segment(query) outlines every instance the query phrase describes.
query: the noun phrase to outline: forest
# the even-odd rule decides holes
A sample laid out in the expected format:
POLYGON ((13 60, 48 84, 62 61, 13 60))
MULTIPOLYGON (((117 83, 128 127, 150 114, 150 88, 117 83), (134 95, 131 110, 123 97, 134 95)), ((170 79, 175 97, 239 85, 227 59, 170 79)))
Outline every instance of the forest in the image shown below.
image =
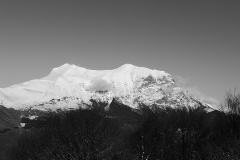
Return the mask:
POLYGON ((138 110, 134 110, 127 106, 119 104, 115 99, 106 111, 105 104, 93 103, 89 110, 80 109, 57 113, 52 112, 47 114, 40 119, 35 120, 28 124, 38 124, 37 127, 33 125, 27 125, 20 136, 16 145, 12 146, 8 153, 10 160, 106 160, 235 160, 240 159, 240 94, 228 92, 226 95, 224 103, 219 110, 209 112, 205 110, 204 106, 200 106, 193 108, 186 106, 174 109, 170 107, 149 106, 141 105, 138 110))

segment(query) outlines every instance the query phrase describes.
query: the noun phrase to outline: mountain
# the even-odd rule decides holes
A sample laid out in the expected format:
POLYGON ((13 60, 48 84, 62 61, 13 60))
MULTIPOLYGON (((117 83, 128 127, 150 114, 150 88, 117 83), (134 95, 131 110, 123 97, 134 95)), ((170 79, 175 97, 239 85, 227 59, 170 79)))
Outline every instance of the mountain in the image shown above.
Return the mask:
POLYGON ((204 102, 201 101, 194 97, 177 85, 171 75, 163 71, 153 70, 143 67, 139 67, 129 64, 125 64, 114 70, 91 70, 74 65, 66 64, 52 70, 48 76, 38 79, 33 80, 5 88, 0 88, 0 104, 8 108, 13 108, 17 110, 37 110, 42 111, 63 109, 64 110, 77 108, 86 104, 91 104, 93 100, 97 102, 101 102, 106 104, 106 110, 114 98, 120 103, 128 106, 134 109, 138 109, 143 104, 149 106, 155 106, 160 107, 169 106, 174 108, 181 106, 193 107, 201 105, 209 109, 213 109, 213 107, 204 102))
POLYGON ((201 101, 194 97, 177 85, 171 75, 163 71, 153 70, 147 68, 134 66, 130 64, 126 64, 114 70, 89 70, 75 65, 66 64, 54 69, 45 77, 18 84, 5 88, 0 88, 0 159, 6 159, 6 154, 10 147, 16 144, 20 136, 32 129, 34 130, 45 126, 48 122, 46 116, 53 114, 47 111, 57 111, 55 113, 61 113, 62 110, 69 110, 81 107, 92 107, 108 118, 115 120, 121 127, 126 134, 130 131, 137 127, 144 115, 143 113, 149 113, 149 111, 154 111, 155 107, 169 107, 176 108, 184 106, 191 107, 203 106, 207 110, 214 110, 214 108, 206 103, 201 101))

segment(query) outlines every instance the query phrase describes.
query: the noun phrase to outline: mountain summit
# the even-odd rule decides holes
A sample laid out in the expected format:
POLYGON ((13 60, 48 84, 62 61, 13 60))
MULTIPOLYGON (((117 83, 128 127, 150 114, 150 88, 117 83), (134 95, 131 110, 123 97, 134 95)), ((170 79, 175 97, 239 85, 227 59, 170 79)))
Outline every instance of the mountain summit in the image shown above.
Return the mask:
POLYGON ((177 85, 171 75, 163 71, 153 70, 143 67, 138 67, 130 64, 126 64, 112 70, 91 70, 73 65, 69 64, 65 64, 57 68, 52 69, 49 75, 40 79, 33 80, 5 88, 0 88, 0 103, 7 108, 12 108, 24 110, 27 109, 46 110, 67 109, 78 108, 79 104, 91 104, 93 99, 97 102, 102 102, 108 105, 115 99, 120 103, 130 106, 132 108, 137 108, 141 105, 156 106, 162 107, 167 106, 174 107, 183 106, 192 107, 202 105, 211 108, 210 106, 194 97, 177 85))

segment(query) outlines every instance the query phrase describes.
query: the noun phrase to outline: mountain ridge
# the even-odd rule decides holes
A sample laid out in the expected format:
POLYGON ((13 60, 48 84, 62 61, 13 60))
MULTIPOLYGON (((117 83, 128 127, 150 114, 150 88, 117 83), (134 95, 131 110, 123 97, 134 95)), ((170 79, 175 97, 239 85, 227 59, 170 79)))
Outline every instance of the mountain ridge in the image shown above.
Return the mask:
MULTIPOLYGON (((6 88, 0 88, 0 100, 1 104, 9 108, 24 109, 34 108, 40 110, 51 110, 62 109, 77 108, 81 104, 91 104, 90 99, 92 99, 110 104, 114 97, 119 100, 122 104, 127 105, 133 108, 137 108, 140 103, 148 105, 168 106, 175 107, 182 105, 187 106, 193 106, 198 105, 196 102, 204 103, 190 95, 189 93, 176 84, 172 76, 164 71, 153 70, 148 68, 135 66, 131 64, 125 64, 113 70, 91 70, 71 64, 67 63, 59 67, 52 69, 50 73, 45 77, 10 86, 6 88)), ((204 104, 211 108, 207 103, 204 104)))

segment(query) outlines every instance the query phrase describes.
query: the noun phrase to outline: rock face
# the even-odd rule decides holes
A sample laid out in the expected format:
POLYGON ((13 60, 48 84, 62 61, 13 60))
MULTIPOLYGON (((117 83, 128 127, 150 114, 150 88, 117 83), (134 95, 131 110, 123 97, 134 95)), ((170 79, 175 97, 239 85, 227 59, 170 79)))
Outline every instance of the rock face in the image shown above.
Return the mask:
POLYGON ((170 74, 163 71, 153 70, 147 68, 134 66, 130 64, 126 64, 114 70, 90 70, 70 64, 65 64, 52 70, 49 75, 41 79, 33 80, 23 83, 0 89, 0 104, 8 108, 12 108, 20 110, 24 110, 33 109, 45 111, 47 110, 68 109, 78 108, 80 104, 91 104, 91 100, 94 100, 98 102, 103 102, 109 105, 115 98, 118 102, 133 108, 138 108, 140 104, 145 104, 149 106, 155 105, 160 107, 167 106, 175 107, 182 106, 192 107, 202 105, 208 108, 212 108, 207 104, 200 101, 189 94, 176 84, 170 74))

